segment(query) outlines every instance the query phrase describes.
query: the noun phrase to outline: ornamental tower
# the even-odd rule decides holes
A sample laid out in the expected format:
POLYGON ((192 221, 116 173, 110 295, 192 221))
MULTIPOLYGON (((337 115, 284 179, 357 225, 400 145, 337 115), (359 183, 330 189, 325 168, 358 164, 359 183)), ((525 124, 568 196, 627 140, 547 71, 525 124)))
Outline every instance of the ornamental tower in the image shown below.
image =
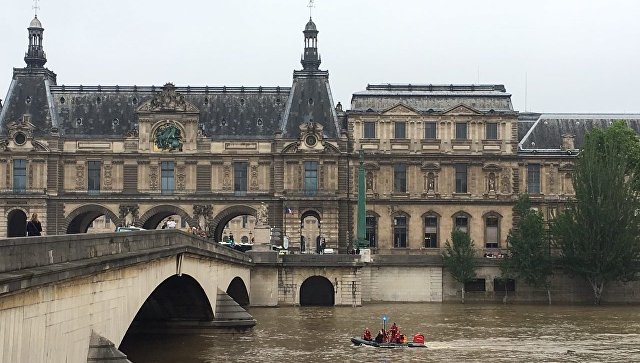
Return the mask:
POLYGON ((303 32, 304 36, 304 41, 305 45, 304 52, 301 62, 305 71, 317 71, 321 62, 321 59, 318 53, 317 44, 317 39, 318 31, 315 24, 310 17, 309 22, 307 23, 303 32))
POLYGON ((29 38, 29 46, 24 58, 28 68, 43 68, 45 63, 47 62, 46 55, 43 49, 42 43, 43 39, 43 32, 44 30, 41 23, 37 17, 37 15, 35 15, 28 28, 29 38))

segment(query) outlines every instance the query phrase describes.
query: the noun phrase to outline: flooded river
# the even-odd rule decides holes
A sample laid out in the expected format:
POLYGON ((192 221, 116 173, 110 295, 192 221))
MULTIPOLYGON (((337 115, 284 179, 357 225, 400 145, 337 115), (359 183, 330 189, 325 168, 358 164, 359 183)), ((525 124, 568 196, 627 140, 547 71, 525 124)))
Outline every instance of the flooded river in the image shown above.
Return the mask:
POLYGON ((618 306, 599 307, 583 306, 438 304, 374 304, 361 307, 308 307, 250 308, 249 311, 259 323, 253 330, 243 334, 212 333, 188 336, 173 335, 151 336, 139 336, 127 342, 122 348, 134 363, 155 362, 162 363, 191 362, 462 362, 640 362, 640 307, 618 306), (396 322, 402 333, 409 335, 419 332, 426 336, 427 349, 406 348, 396 349, 383 349, 368 347, 354 347, 348 339, 354 335, 360 335, 365 326, 374 333, 381 328, 383 314, 389 315, 389 323, 396 322))

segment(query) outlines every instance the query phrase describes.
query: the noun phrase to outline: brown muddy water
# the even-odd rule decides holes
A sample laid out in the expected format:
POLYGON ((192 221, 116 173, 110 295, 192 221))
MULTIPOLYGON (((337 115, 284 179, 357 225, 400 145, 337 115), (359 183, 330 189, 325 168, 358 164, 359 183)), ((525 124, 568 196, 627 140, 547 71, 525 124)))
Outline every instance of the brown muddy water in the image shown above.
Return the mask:
POLYGON ((231 334, 213 331, 205 334, 189 335, 140 335, 126 341, 121 348, 134 363, 155 362, 160 363, 193 362, 464 362, 640 362, 640 306, 612 306, 602 307, 580 306, 441 304, 374 304, 361 307, 307 307, 249 308, 258 323, 252 331, 231 334), (381 328, 384 313, 389 317, 389 323, 396 322, 402 332, 410 336, 419 332, 426 336, 427 349, 410 348, 384 349, 368 347, 354 347, 348 339, 354 335, 360 335, 365 326, 375 332, 381 328))

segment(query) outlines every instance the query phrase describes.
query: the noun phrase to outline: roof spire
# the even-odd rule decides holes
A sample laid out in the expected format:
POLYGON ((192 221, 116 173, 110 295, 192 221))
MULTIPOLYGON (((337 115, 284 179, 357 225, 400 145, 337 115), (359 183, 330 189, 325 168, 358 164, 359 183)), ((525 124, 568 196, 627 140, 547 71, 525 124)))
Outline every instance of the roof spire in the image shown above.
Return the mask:
POLYGON ((309 0, 309 4, 308 4, 310 15, 310 21, 312 17, 312 10, 315 6, 314 5, 314 0, 309 0))
POLYGON ((34 10, 35 17, 37 18, 37 15, 38 11, 40 8, 38 4, 39 0, 34 0, 34 6, 32 7, 34 10))

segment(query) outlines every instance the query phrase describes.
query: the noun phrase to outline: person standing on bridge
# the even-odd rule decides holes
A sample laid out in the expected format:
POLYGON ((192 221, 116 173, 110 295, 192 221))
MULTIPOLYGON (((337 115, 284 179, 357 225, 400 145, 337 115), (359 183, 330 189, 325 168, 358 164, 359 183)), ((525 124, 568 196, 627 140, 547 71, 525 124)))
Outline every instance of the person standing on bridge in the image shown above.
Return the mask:
POLYGON ((168 229, 175 229, 177 226, 177 224, 175 220, 174 221, 172 217, 169 217, 166 223, 168 229))
POLYGON ((38 219, 38 217, 37 213, 33 213, 31 219, 27 222, 26 227, 26 232, 27 236, 41 236, 42 228, 41 223, 38 219))

